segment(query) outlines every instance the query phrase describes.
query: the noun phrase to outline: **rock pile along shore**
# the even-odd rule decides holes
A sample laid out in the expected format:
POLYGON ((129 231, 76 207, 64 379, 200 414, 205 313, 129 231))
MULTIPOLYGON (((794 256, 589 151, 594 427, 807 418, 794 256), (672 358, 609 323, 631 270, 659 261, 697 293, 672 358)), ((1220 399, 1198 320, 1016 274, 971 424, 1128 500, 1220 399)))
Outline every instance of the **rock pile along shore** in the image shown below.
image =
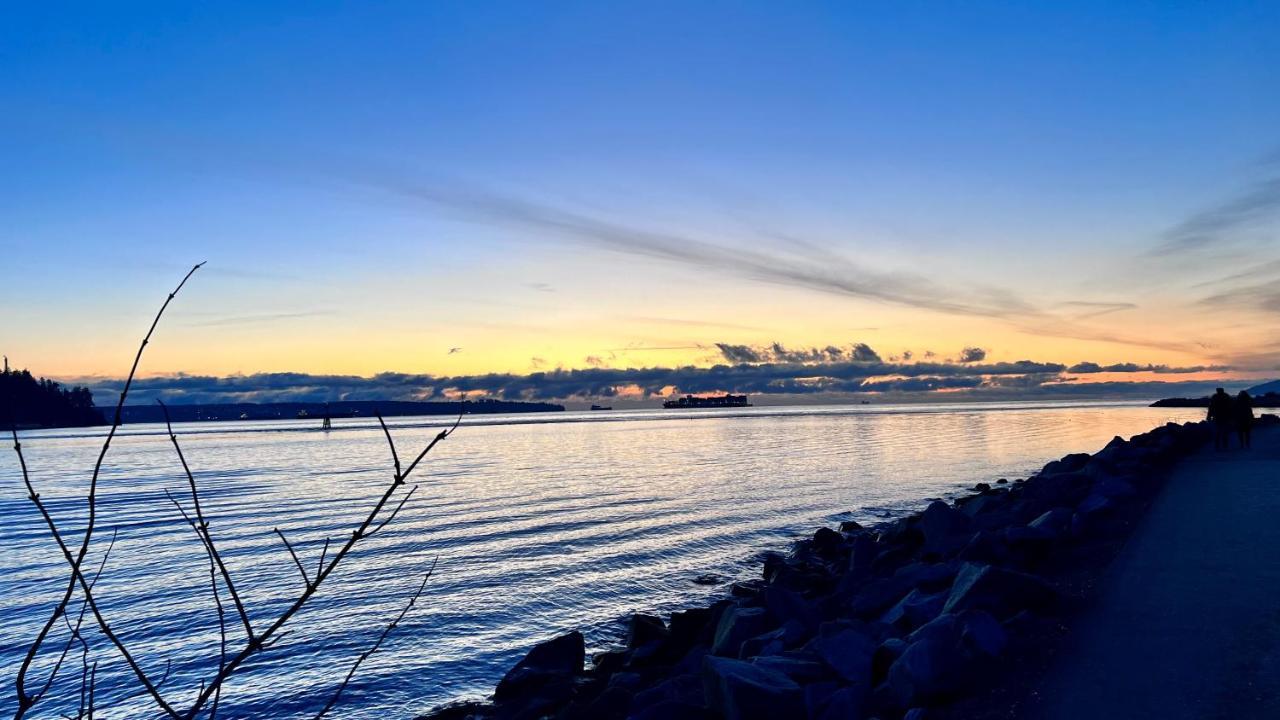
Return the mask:
MULTIPOLYGON (((1126 440, 1117 437, 1095 455, 1073 454, 1051 462, 1026 481, 983 483, 952 503, 935 501, 920 513, 868 528, 846 521, 838 529, 822 528, 787 553, 766 556, 761 579, 733 584, 730 598, 663 618, 639 613, 629 618, 626 646, 596 654, 587 666, 583 636, 575 631, 537 645, 499 682, 490 702, 466 702, 438 708, 419 720, 558 718, 563 720, 626 718, 642 720, 811 718, 817 720, 1007 717, 1061 635, 1064 626, 1162 484, 1169 464, 1202 446, 1211 435, 1206 423, 1169 424, 1126 440)), ((1268 414, 1260 423, 1280 424, 1280 418, 1268 414)))

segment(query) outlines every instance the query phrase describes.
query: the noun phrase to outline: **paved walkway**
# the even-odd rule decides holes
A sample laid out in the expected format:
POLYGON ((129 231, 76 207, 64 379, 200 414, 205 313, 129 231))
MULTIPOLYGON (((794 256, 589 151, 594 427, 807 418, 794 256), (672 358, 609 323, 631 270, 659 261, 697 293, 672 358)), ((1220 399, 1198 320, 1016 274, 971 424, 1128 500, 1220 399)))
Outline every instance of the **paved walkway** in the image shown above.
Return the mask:
POLYGON ((1115 718, 1280 718, 1280 427, 1255 431, 1253 450, 1216 452, 1211 447, 1182 461, 1103 580, 1096 603, 1081 619, 1042 689, 1039 717, 1045 720, 1069 720, 1115 718))

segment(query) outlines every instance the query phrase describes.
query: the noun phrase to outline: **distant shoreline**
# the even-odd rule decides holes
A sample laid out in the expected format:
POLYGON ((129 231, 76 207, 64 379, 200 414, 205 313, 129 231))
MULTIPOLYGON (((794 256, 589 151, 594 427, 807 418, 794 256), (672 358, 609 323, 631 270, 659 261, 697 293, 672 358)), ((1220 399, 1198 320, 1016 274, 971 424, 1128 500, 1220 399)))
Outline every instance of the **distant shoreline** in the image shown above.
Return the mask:
MULTIPOLYGON (((445 415, 457 415, 465 404, 465 414, 478 414, 564 412, 564 406, 552 403, 482 399, 457 402, 371 401, 253 403, 211 404, 173 404, 168 406, 169 415, 174 422, 219 422, 257 420, 310 419, 320 422, 326 417, 333 419, 382 416, 387 417, 445 415)), ((121 424, 131 424, 165 422, 165 414, 159 405, 127 405, 122 410, 121 424)))
MULTIPOLYGON (((1158 400, 1152 403, 1149 407, 1194 407, 1208 408, 1210 400, 1208 396, 1199 398, 1167 398, 1158 400)), ((1275 408, 1280 407, 1280 393, 1269 392, 1264 394, 1253 397, 1253 404, 1255 408, 1275 408)))

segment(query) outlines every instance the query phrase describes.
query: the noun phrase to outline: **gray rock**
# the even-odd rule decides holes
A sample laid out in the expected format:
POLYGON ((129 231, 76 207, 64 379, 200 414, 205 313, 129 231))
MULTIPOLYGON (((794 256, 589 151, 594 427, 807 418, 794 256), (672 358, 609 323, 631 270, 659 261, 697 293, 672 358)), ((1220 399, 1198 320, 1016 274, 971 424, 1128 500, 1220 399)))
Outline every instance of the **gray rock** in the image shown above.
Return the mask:
POLYGON ((700 674, 677 674, 643 691, 636 693, 632 701, 631 710, 633 715, 643 709, 666 702, 675 701, 692 704, 703 704, 704 700, 702 679, 700 674))
POLYGON ((905 630, 919 626, 931 620, 939 614, 947 600, 949 592, 945 590, 934 593, 926 593, 916 588, 880 617, 880 621, 905 630))
POLYGON ((818 613, 812 604, 800 594, 782 587, 770 585, 764 592, 763 597, 766 609, 776 623, 785 623, 789 621, 798 622, 810 632, 815 631, 819 623, 818 613))
POLYGON ((864 584, 857 592, 850 605, 850 609, 855 615, 867 617, 874 617, 895 604, 913 588, 913 584, 910 578, 898 576, 874 580, 864 584))
POLYGON ((647 707, 641 711, 631 713, 629 720, 722 720, 715 713, 698 704, 675 700, 668 700, 647 707))
POLYGON ((959 569, 959 564, 953 561, 941 563, 930 563, 918 562, 903 566, 894 573, 894 577, 906 580, 911 586, 926 592, 933 592, 950 587, 959 569))
POLYGON ((662 618, 651 615, 636 613, 629 617, 627 641, 627 646, 633 649, 650 642, 664 640, 670 635, 662 618))
POLYGON ((959 550, 967 540, 967 532, 971 523, 971 517, 941 501, 935 501, 928 506, 921 516, 920 527, 925 539, 924 546, 925 551, 945 555, 959 550))
POLYGON ((899 638, 888 638, 877 647, 872 657, 872 684, 876 685, 884 681, 893 662, 899 658, 908 646, 907 642, 899 638))
POLYGON ((784 674, 799 684, 804 685, 831 678, 831 672, 828 667, 819 661, 784 655, 754 657, 750 662, 755 666, 784 674))
POLYGON ((718 624, 711 650, 714 655, 736 657, 745 641, 769 630, 772 626, 764 608, 750 608, 735 606, 725 611, 718 624))
POLYGON ((746 659, 758 656, 776 655, 784 650, 787 631, 781 627, 747 640, 743 642, 739 651, 739 657, 746 659))
POLYGON ((532 689, 551 684, 557 679, 567 679, 582 672, 585 658, 584 638, 580 632, 574 631, 537 645, 503 677, 496 687, 494 695, 495 699, 502 700, 514 697, 532 689))
POLYGON ((961 629, 961 638, 966 648, 976 654, 991 658, 999 657, 1008 645, 1008 637, 1006 631, 997 620, 988 613, 978 610, 972 610, 962 613, 958 618, 961 629))
POLYGON ((843 679, 847 682, 869 684, 871 673, 871 660, 877 646, 876 640, 864 632, 854 628, 847 628, 838 632, 815 638, 807 647, 814 652, 843 679))
POLYGON ((719 657, 708 656, 704 660, 702 675, 705 696, 709 707, 718 712, 727 720, 772 720, 776 718, 804 717, 805 712, 804 695, 799 685, 782 673, 759 667, 743 661, 719 657))
POLYGON ((1121 499, 1135 496, 1137 493, 1133 485, 1121 478, 1112 476, 1105 476, 1098 479, 1093 486, 1093 493, 1107 498, 1116 499, 1121 499))
POLYGON ((977 563, 966 563, 959 572, 943 610, 944 613, 953 613, 969 609, 982 609, 1000 618, 1008 617, 1024 609, 1044 607, 1055 600, 1057 594, 1039 578, 1019 572, 977 563))
POLYGON ((1080 470, 1092 457, 1086 453, 1077 453, 1065 456, 1058 460, 1052 461, 1044 466, 1044 468, 1040 471, 1039 475, 1050 475, 1068 472, 1074 472, 1080 470))
POLYGON ((854 720, 863 717, 868 697, 868 690, 862 686, 851 686, 840 690, 831 695, 827 701, 821 715, 817 716, 821 720, 854 720))
POLYGON ((960 647, 958 634, 932 633, 912 642, 890 668, 887 683, 896 702, 901 708, 927 703, 941 696, 956 692, 964 686, 969 676, 968 660, 960 647))
POLYGON ((814 549, 820 553, 825 555, 829 555, 839 551, 844 545, 844 537, 839 533, 827 527, 823 527, 816 530, 813 540, 814 549))
POLYGON ((1048 532, 1054 538, 1060 537, 1069 530, 1072 513, 1071 508, 1057 507, 1044 513, 1031 522, 1027 526, 1048 532))

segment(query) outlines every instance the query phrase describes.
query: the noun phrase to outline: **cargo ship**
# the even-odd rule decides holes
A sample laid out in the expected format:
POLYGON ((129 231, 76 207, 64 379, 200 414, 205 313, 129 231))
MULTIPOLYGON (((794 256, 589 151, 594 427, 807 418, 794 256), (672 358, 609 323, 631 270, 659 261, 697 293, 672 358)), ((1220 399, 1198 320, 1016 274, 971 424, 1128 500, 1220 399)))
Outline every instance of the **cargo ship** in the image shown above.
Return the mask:
POLYGON ((727 394, 722 396, 706 397, 697 397, 690 394, 680 398, 664 401, 663 407, 669 409, 731 408, 752 407, 747 395, 735 395, 727 394))

